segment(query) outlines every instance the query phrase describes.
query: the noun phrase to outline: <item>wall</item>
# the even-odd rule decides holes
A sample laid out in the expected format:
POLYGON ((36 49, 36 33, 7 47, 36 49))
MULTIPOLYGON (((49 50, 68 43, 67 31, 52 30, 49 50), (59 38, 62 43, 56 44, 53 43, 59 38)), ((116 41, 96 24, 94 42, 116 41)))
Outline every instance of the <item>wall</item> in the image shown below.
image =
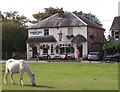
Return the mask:
MULTIPOLYGON (((57 41, 56 43, 35 43, 33 44, 36 45, 38 50, 38 53, 42 54, 42 49, 40 49, 40 45, 45 44, 51 45, 52 44, 54 45, 54 50, 58 43, 59 44, 71 44, 71 40, 73 39, 69 39, 65 36, 68 35, 68 28, 66 27, 62 27, 64 28, 49 28, 49 35, 53 35, 57 41), (59 37, 58 32, 59 34, 61 30, 62 34, 62 41, 59 41, 59 37)), ((79 34, 82 35, 87 39, 87 27, 83 26, 84 27, 73 27, 73 35, 75 36, 79 34)), ((28 37, 39 36, 44 36, 44 29, 29 29, 28 32, 28 37), (31 33, 33 34, 30 34, 31 33)), ((88 54, 87 51, 88 53, 87 47, 88 49, 87 44, 87 42, 83 42, 85 43, 81 43, 83 47, 83 49, 82 53, 83 51, 82 55, 87 55, 88 54)), ((26 53, 31 53, 31 47, 29 46, 27 46, 28 52, 26 53)), ((77 57, 76 52, 77 49, 75 49, 75 57, 77 57)), ((76 45, 74 45, 74 48, 76 48, 76 45)), ((50 54, 50 49, 48 53, 50 54)), ((30 56, 32 55, 27 55, 30 56)), ((55 54, 55 51, 54 52, 55 54)))
POLYGON ((102 47, 98 48, 95 48, 95 47, 99 46, 99 43, 101 46, 104 40, 104 31, 105 30, 96 28, 88 27, 88 31, 87 29, 88 33, 88 52, 93 51, 100 51, 98 50, 102 47), (97 46, 96 46, 95 45, 93 49, 92 45, 94 42, 97 46))

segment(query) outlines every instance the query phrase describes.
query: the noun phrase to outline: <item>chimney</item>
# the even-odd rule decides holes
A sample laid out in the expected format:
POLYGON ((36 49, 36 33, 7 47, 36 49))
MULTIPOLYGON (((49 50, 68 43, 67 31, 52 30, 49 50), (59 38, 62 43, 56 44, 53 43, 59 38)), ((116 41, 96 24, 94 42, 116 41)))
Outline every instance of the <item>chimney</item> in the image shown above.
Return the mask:
POLYGON ((58 18, 63 18, 64 17, 64 13, 63 8, 59 9, 58 10, 58 18))
POLYGON ((120 0, 118 3, 118 16, 120 16, 120 0))

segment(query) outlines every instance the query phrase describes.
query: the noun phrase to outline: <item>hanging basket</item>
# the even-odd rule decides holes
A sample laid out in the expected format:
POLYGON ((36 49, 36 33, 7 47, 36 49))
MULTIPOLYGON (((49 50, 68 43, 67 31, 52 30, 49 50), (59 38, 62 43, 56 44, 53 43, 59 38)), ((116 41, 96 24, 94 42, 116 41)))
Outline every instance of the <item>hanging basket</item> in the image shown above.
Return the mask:
POLYGON ((49 49, 49 45, 42 45, 41 44, 40 49, 49 49))
POLYGON ((74 37, 74 35, 66 35, 67 38, 70 39, 74 37))

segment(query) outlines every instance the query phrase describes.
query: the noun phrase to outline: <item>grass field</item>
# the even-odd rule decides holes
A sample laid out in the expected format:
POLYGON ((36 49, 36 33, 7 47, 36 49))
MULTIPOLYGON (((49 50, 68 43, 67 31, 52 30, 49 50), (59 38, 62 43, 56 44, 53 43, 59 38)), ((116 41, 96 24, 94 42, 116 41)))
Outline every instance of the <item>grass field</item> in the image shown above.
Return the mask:
MULTIPOLYGON (((9 80, 9 84, 7 85, 6 86, 3 82, 2 85, 2 90, 118 90, 118 64, 112 63, 86 63, 70 62, 53 63, 54 62, 48 63, 34 63, 30 62, 32 63, 28 63, 31 67, 32 68, 34 73, 35 73, 37 86, 35 87, 30 86, 29 76, 25 73, 24 76, 24 82, 25 86, 22 86, 18 85, 19 81, 19 74, 15 74, 14 77, 14 78, 16 85, 12 85, 10 82, 10 78, 9 80)), ((2 64, 2 68, 4 71, 5 66, 6 65, 2 64)))

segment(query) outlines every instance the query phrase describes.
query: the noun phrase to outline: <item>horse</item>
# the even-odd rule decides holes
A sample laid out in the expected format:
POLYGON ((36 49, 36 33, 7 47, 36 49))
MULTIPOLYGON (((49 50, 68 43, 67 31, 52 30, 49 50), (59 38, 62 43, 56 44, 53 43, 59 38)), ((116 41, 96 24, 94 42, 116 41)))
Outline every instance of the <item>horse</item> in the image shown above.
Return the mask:
POLYGON ((7 79, 9 71, 10 73, 11 83, 14 84, 15 84, 13 78, 13 73, 18 72, 20 75, 20 82, 19 80, 20 85, 24 86, 22 85, 24 85, 23 82, 23 73, 25 72, 29 75, 31 82, 32 86, 36 86, 35 80, 35 76, 32 71, 30 67, 27 63, 23 62, 25 61, 21 59, 20 60, 10 59, 6 61, 6 65, 5 72, 4 80, 5 84, 8 84, 8 79, 7 79))

